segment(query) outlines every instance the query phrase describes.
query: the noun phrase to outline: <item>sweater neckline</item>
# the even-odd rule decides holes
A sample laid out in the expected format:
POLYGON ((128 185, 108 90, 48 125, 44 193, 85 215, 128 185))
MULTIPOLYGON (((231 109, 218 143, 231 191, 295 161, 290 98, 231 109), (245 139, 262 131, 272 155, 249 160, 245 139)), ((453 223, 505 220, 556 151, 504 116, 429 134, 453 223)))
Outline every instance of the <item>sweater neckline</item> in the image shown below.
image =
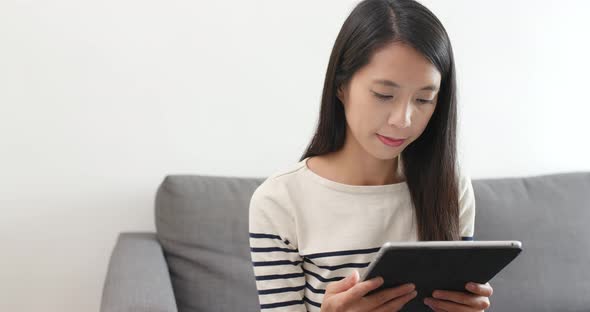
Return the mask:
MULTIPOLYGON (((378 185, 354 185, 337 182, 324 177, 314 172, 307 166, 307 161, 312 157, 308 157, 300 161, 304 173, 313 180, 325 186, 335 190, 350 193, 388 193, 397 192, 401 190, 407 190, 408 186, 406 181, 392 184, 378 185)), ((399 157, 397 172, 403 176, 403 169, 401 155, 399 157)))

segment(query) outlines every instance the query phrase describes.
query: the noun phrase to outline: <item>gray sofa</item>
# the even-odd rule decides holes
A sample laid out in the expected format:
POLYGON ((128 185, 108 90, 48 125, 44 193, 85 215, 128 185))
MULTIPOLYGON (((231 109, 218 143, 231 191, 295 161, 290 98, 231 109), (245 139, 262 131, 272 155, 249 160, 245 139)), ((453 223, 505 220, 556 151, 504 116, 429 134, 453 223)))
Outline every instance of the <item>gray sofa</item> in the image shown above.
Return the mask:
MULTIPOLYGON (((155 200, 155 217, 157 233, 121 233, 112 253, 102 295, 101 312, 127 311, 179 312, 198 311, 259 311, 257 294, 250 258, 248 231, 248 207, 251 194, 264 179, 184 175, 173 175, 165 178, 159 187, 155 200)), ((490 282, 496 292, 491 296, 492 307, 487 311, 590 311, 590 190, 590 172, 578 172, 519 178, 489 179, 473 180, 477 211, 475 229, 475 240, 521 240, 525 249, 520 256, 490 282)))

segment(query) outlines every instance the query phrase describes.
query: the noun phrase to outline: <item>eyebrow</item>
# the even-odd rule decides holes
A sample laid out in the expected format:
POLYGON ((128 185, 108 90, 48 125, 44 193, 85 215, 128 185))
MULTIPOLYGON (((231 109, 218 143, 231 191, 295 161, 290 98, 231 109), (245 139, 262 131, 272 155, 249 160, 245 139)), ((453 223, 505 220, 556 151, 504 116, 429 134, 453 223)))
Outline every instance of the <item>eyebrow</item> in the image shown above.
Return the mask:
MULTIPOLYGON (((377 79, 373 81, 373 83, 382 84, 382 85, 394 87, 398 88, 401 86, 398 84, 390 80, 384 79, 377 79)), ((421 90, 438 91, 438 89, 436 86, 432 85, 428 85, 420 89, 421 90)))

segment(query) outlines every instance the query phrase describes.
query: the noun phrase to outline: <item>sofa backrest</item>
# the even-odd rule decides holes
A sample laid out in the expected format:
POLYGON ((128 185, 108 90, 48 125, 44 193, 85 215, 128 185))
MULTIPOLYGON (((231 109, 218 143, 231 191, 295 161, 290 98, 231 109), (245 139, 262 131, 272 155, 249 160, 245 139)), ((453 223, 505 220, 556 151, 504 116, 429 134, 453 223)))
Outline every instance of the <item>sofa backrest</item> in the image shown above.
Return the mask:
POLYGON ((156 197, 155 213, 157 236, 163 248, 168 265, 179 312, 206 311, 260 311, 257 292, 250 258, 248 222, 248 208, 251 195, 264 179, 260 178, 239 178, 187 175, 175 175, 166 177, 159 187, 156 197))
MULTIPOLYGON (((590 271, 586 269, 590 258, 590 173, 569 173, 533 177, 497 179, 473 180, 476 204, 475 240, 521 240, 525 249, 520 256, 490 282, 494 289, 491 311, 587 311, 590 291, 590 271)), ((163 248, 168 263, 179 312, 198 311, 259 311, 258 299, 250 257, 248 230, 248 208, 251 195, 265 178, 240 178, 190 175, 172 175, 166 177, 158 189, 156 197, 156 220, 157 236, 163 248)))
POLYGON ((590 304, 590 271, 588 267, 590 261, 590 172, 584 173, 565 173, 532 177, 474 180, 473 184, 476 202, 475 240, 520 240, 523 244, 523 252, 490 282, 495 291, 491 298, 492 306, 490 311, 588 311, 590 304))

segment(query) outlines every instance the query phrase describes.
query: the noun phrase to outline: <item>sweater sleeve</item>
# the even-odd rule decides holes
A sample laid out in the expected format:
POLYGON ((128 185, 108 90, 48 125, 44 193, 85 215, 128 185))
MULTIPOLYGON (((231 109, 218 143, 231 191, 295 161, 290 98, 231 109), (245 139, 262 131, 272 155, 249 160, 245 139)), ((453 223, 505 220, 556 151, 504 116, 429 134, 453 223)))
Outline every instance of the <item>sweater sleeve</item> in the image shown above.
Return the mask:
POLYGON ((467 174, 460 174, 459 185, 459 203, 460 213, 459 218, 461 240, 474 240, 475 210, 475 200, 473 188, 470 176, 467 174))
POLYGON ((297 247, 297 241, 293 215, 288 210, 287 195, 272 181, 267 180, 256 189, 250 201, 249 212, 249 238, 251 255, 261 311, 306 311, 304 300, 305 277, 302 267, 302 258, 297 247))

